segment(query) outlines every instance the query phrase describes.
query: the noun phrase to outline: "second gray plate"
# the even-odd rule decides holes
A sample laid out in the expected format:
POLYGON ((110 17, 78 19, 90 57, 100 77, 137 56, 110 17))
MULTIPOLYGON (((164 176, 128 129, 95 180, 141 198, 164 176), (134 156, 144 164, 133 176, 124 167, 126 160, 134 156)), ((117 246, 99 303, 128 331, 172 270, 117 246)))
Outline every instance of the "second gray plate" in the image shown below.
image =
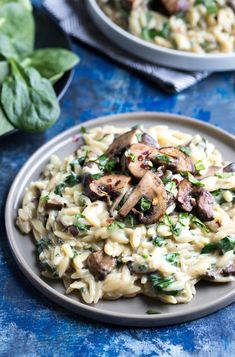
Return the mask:
MULTIPOLYGON (((110 323, 133 326, 161 326, 183 322, 204 316, 221 308, 235 301, 235 283, 217 284, 201 283, 197 285, 197 294, 190 303, 178 305, 167 305, 143 296, 127 299, 122 299, 114 301, 102 301, 97 304, 89 306, 78 300, 76 296, 64 294, 64 288, 60 282, 45 280, 40 276, 40 270, 37 263, 34 240, 22 235, 15 226, 17 211, 21 203, 25 188, 32 181, 37 179, 52 153, 63 158, 77 149, 77 141, 73 138, 78 138, 81 124, 56 137, 39 149, 26 163, 20 171, 14 181, 10 190, 6 204, 5 221, 9 243, 18 266, 35 287, 55 302, 83 316, 110 323), (146 309, 157 309, 160 313, 156 315, 146 315, 146 309)), ((105 125, 112 125, 122 127, 130 127, 139 123, 146 126, 161 125, 167 125, 171 128, 194 134, 199 133, 215 144, 225 158, 230 161, 234 160, 235 140, 233 136, 208 124, 182 116, 162 113, 152 113, 146 112, 114 115, 90 121, 85 123, 87 128, 92 128, 105 125)))

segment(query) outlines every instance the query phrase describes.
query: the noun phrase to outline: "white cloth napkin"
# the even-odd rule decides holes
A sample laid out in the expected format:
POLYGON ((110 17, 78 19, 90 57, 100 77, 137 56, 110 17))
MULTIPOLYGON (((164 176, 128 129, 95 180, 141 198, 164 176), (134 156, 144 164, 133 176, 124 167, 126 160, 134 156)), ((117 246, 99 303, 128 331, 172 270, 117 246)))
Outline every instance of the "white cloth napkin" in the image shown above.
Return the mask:
POLYGON ((199 81, 208 76, 209 72, 187 72, 170 69, 147 62, 132 55, 123 50, 110 41, 105 35, 103 35, 95 25, 89 15, 86 6, 86 0, 44 0, 44 7, 58 20, 65 31, 77 39, 106 55, 113 60, 145 76, 160 86, 165 90, 172 93, 181 91, 195 84, 199 81))

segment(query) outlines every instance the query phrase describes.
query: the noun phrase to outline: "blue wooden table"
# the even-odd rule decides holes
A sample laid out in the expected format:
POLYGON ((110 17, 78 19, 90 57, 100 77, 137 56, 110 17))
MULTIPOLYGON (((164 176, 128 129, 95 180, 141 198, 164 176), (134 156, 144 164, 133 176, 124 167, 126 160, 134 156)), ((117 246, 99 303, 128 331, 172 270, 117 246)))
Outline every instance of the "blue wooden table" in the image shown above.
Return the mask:
POLYGON ((235 75, 230 73, 216 74, 192 88, 178 95, 166 95, 149 82, 122 68, 96 53, 74 42, 74 49, 81 59, 81 63, 76 69, 73 81, 61 104, 62 113, 58 122, 44 134, 28 135, 19 132, 0 141, 0 291, 0 356, 33 356, 120 356, 156 356, 169 357, 205 356, 214 357, 231 356, 235 354, 234 330, 235 326, 235 304, 207 317, 192 322, 170 327, 147 329, 124 328, 106 325, 89 320, 69 312, 49 301, 28 282, 16 265, 8 246, 4 224, 4 207, 7 194, 12 181, 21 167, 34 151, 51 138, 78 123, 106 114, 143 110, 168 112, 185 114, 221 127, 235 134, 235 87, 235 75))

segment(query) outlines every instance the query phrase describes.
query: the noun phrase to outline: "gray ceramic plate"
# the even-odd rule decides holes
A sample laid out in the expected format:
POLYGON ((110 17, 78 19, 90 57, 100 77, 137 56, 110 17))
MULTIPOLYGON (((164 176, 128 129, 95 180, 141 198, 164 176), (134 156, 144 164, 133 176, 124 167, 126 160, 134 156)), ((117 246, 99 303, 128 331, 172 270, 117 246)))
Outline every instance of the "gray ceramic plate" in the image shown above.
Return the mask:
MULTIPOLYGON (((61 283, 45 280, 40 275, 33 240, 20 234, 15 225, 17 210, 21 203, 25 188, 30 182, 36 180, 51 155, 56 154, 62 158, 76 150, 78 143, 80 124, 56 137, 39 149, 25 164, 15 179, 10 190, 6 205, 5 220, 9 243, 17 263, 27 278, 44 294, 55 302, 81 315, 101 321, 123 325, 142 326, 159 326, 177 323, 199 318, 217 310, 235 301, 235 283, 231 283, 219 285, 205 283, 197 285, 197 294, 190 303, 179 305, 169 305, 141 296, 130 299, 123 299, 115 301, 102 301, 94 306, 89 306, 81 302, 74 296, 64 294, 64 289, 61 283), (161 314, 153 315, 146 315, 146 309, 155 308, 161 314)), ((232 161, 234 158, 235 140, 233 136, 208 124, 185 117, 170 114, 145 112, 115 115, 94 120, 85 123, 87 128, 102 126, 106 124, 123 127, 130 127, 139 123, 149 126, 160 124, 169 125, 169 127, 193 134, 198 133, 206 137, 218 147, 226 159, 232 161)))
POLYGON ((139 38, 124 30, 109 19, 100 8, 95 0, 88 0, 87 4, 90 15, 96 24, 105 35, 118 46, 135 55, 147 61, 178 69, 190 71, 226 71, 235 69, 235 53, 223 54, 224 53, 214 54, 199 54, 188 52, 164 48, 139 38))

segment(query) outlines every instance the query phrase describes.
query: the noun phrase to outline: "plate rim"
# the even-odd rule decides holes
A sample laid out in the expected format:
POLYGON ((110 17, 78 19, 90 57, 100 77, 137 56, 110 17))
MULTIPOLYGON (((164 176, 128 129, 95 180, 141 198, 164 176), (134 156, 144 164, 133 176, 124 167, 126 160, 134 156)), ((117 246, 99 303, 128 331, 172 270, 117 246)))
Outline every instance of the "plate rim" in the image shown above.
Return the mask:
MULTIPOLYGON (((107 26, 112 30, 116 32, 119 36, 123 37, 127 40, 141 47, 155 52, 156 54, 159 53, 175 58, 189 61, 192 60, 212 61, 235 60, 235 52, 231 53, 217 53, 213 54, 207 53, 196 53, 183 51, 181 50, 169 49, 158 45, 144 40, 132 34, 119 26, 110 19, 103 11, 99 6, 96 0, 88 0, 87 3, 88 9, 91 16, 96 23, 95 17, 102 21, 107 26)), ((189 65, 181 67, 182 71, 184 69, 192 71, 195 69, 189 69, 189 65)), ((172 65, 166 65, 173 68, 181 69, 178 65, 176 67, 173 63, 172 65)), ((232 70, 231 67, 223 69, 217 71, 224 71, 232 70)), ((194 71, 209 71, 209 70, 198 69, 194 71)), ((155 63, 162 63, 156 61, 152 61, 155 63)), ((215 71, 217 69, 211 69, 210 71, 215 71)), ((143 56, 139 56, 140 58, 144 58, 143 56)), ((131 53, 135 52, 129 51, 131 53)), ((235 69, 235 66, 232 67, 235 69)), ((115 42, 115 40, 112 41, 115 42)))
MULTIPOLYGON (((13 230, 12 217, 11 213, 14 206, 14 202, 15 192, 28 167, 35 163, 37 158, 43 156, 44 160, 49 154, 48 149, 57 144, 71 137, 79 135, 79 130, 85 123, 81 123, 56 136, 42 146, 32 154, 19 171, 12 184, 7 197, 5 208, 5 224, 8 242, 17 265, 26 277, 36 288, 50 299, 74 312, 81 314, 82 316, 105 322, 131 326, 140 326, 144 327, 169 325, 197 319, 219 310, 235 301, 235 285, 226 294, 210 303, 192 308, 182 316, 177 312, 166 313, 157 315, 149 315, 137 314, 133 315, 109 311, 102 311, 94 305, 88 305, 77 300, 74 300, 53 288, 43 280, 41 276, 36 274, 29 266, 19 251, 15 242, 13 230)), ((188 124, 188 126, 203 126, 217 135, 220 134, 227 138, 235 149, 235 137, 231 134, 222 129, 216 127, 200 120, 177 114, 156 112, 142 112, 132 112, 108 115, 99 117, 85 122, 86 127, 94 127, 104 125, 108 125, 109 120, 115 119, 119 120, 143 118, 144 115, 147 119, 170 120, 173 124, 175 119, 179 122, 188 124)))

